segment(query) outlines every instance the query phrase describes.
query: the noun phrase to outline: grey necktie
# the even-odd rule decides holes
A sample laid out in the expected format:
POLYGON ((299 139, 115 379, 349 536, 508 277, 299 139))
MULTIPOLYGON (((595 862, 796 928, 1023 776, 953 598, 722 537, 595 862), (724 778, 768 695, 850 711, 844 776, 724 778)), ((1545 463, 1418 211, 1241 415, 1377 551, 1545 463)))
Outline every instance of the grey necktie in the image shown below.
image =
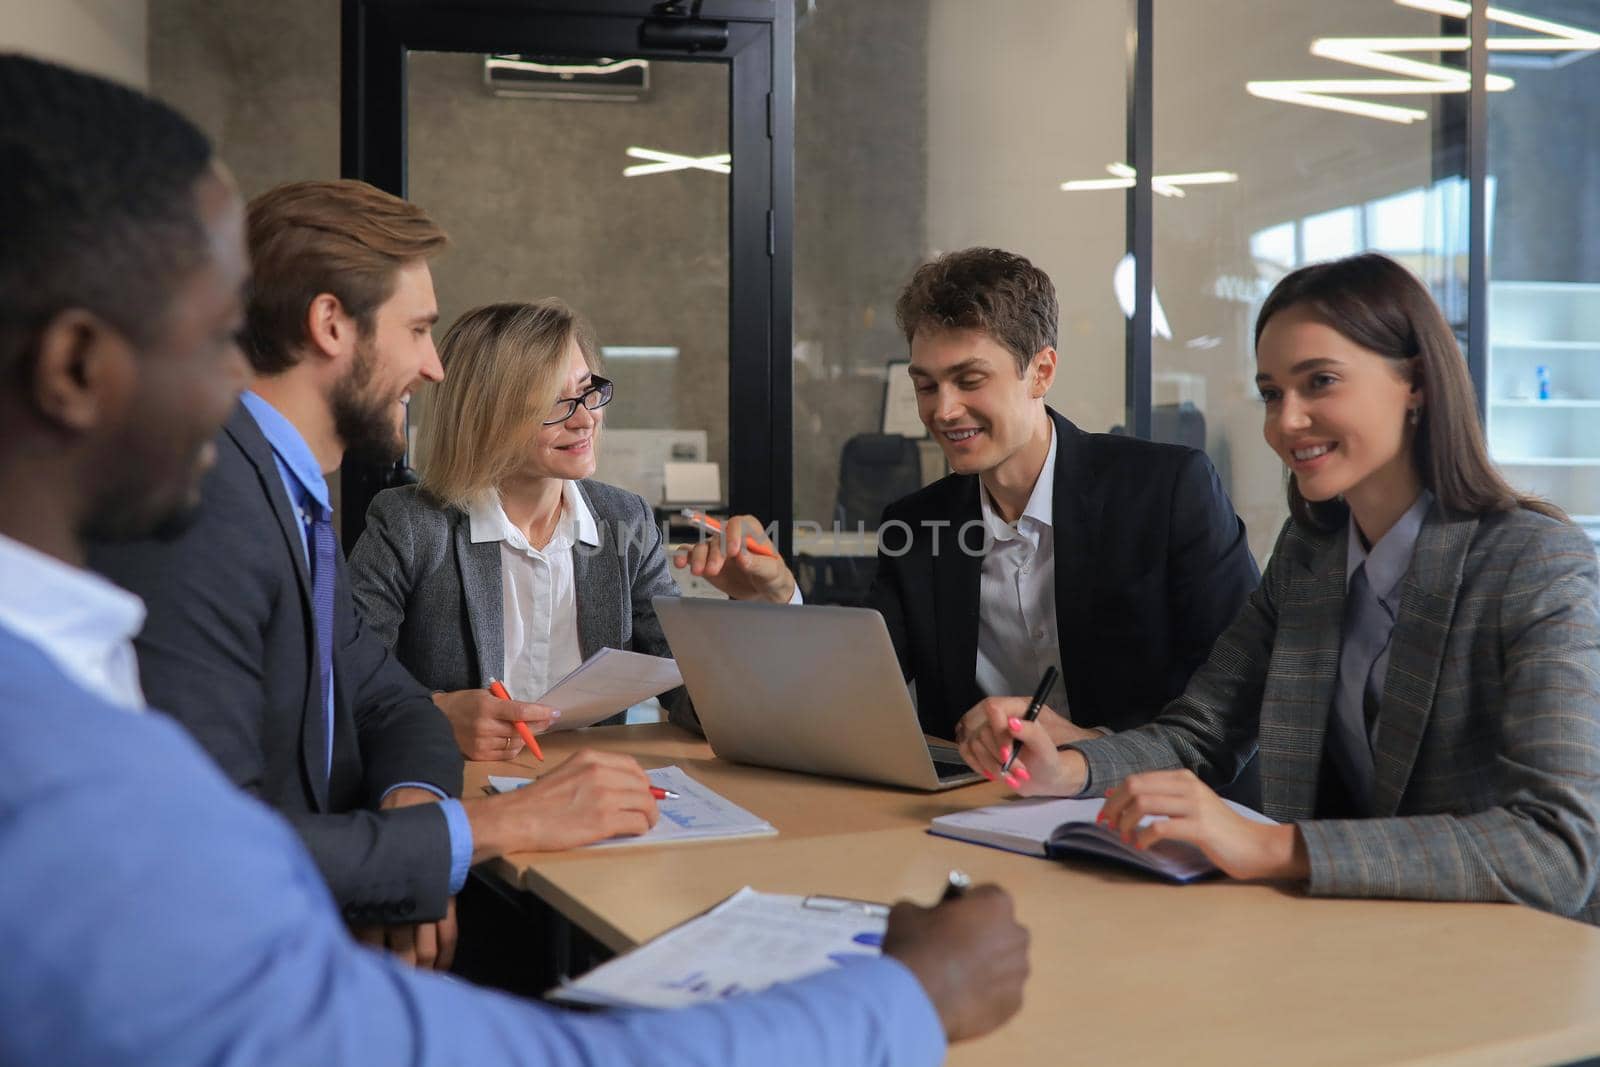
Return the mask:
POLYGON ((1373 773, 1372 742, 1384 681, 1375 668, 1392 635, 1394 618, 1372 589, 1362 562, 1352 574, 1346 601, 1339 666, 1334 728, 1339 737, 1350 789, 1355 797, 1365 803, 1370 796, 1373 773))

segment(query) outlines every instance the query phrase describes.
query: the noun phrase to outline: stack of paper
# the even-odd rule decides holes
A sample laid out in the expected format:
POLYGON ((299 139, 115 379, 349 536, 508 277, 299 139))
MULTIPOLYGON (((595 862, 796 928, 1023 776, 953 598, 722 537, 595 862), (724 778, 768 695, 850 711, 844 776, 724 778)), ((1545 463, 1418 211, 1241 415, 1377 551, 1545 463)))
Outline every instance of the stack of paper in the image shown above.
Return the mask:
MULTIPOLYGON (((586 727, 683 683, 674 659, 603 647, 534 701, 559 709, 562 714, 548 729, 553 732, 586 727)), ((528 699, 520 694, 512 694, 518 699, 528 699)))
POLYGON ((885 905, 828 898, 765 894, 745 887, 707 912, 548 994, 551 999, 607 1007, 677 1008, 720 1000, 761 990, 837 966, 849 956, 878 956, 887 922, 888 909, 885 905))
MULTIPOLYGON (((675 766, 651 769, 647 773, 653 785, 678 794, 678 798, 658 801, 660 818, 655 827, 641 836, 612 838, 586 847, 597 848, 673 843, 682 841, 776 835, 777 831, 771 824, 738 806, 687 775, 675 766)), ((531 783, 534 779, 515 777, 489 776, 490 787, 497 792, 507 792, 531 783)))

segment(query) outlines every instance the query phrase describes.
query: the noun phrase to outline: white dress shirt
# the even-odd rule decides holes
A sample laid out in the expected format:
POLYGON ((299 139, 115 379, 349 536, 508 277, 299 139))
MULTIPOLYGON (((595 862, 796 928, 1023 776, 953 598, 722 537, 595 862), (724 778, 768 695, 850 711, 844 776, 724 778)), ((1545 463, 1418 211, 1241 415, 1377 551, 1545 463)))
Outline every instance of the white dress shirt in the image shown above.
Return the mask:
MULTIPOLYGON (((981 515, 992 544, 981 568, 976 684, 986 696, 1031 696, 1048 666, 1062 669, 1055 605, 1053 514, 1054 473, 1058 444, 1052 424, 1048 455, 1022 515, 1014 525, 1006 522, 991 503, 987 490, 980 488, 981 515)), ((1048 706, 1066 717, 1064 686, 1059 685, 1048 706)))
POLYGON ((145 622, 145 606, 138 597, 87 571, 72 566, 0 534, 0 626, 38 647, 61 671, 93 693, 124 709, 138 712, 145 708, 132 641, 145 622))
POLYGON ((599 547, 597 525, 574 481, 563 482, 563 509, 552 538, 542 550, 532 547, 521 530, 507 518, 496 490, 485 491, 468 508, 472 543, 501 542, 505 686, 514 699, 533 702, 583 661, 579 642, 573 552, 576 543, 599 547))

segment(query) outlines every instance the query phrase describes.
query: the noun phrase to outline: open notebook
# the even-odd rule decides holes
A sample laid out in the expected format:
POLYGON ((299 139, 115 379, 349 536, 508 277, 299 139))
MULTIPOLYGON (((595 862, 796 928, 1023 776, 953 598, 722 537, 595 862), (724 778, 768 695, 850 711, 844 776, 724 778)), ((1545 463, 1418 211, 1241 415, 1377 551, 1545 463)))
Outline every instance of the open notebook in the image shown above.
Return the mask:
MULTIPOLYGON (((1163 841, 1143 851, 1123 843, 1119 835, 1094 823, 1104 803, 1103 798, 1085 799, 1028 798, 934 818, 929 831, 934 834, 1036 856, 1056 858, 1074 854, 1094 856, 1127 864, 1175 881, 1187 882, 1214 872, 1217 868, 1197 849, 1181 842, 1163 841)), ((1224 800, 1232 809, 1255 822, 1274 823, 1271 819, 1239 804, 1224 800)))

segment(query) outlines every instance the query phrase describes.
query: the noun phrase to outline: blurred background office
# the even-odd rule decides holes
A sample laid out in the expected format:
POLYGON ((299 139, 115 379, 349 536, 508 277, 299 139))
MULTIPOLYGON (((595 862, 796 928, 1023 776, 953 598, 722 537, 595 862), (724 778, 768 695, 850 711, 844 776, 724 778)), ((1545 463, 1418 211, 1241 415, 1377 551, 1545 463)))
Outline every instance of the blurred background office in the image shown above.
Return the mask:
MULTIPOLYGON (((1250 333, 1256 308, 1277 277, 1303 263, 1373 248, 1398 257, 1427 280, 1476 358, 1492 448, 1515 485, 1545 494, 1600 531, 1600 159, 1600 7, 1587 0, 1508 0, 1488 24, 1485 337, 1470 338, 1468 9, 1454 0, 830 0, 778 0, 794 4, 792 359, 772 364, 792 377, 792 428, 773 462, 792 464, 792 518, 870 528, 883 502, 944 473, 942 458, 914 421, 892 302, 914 266, 937 252, 983 243, 1020 251, 1052 275, 1061 300, 1061 370, 1049 402, 1086 430, 1128 427, 1207 449, 1264 562, 1284 513, 1281 466, 1261 442, 1250 333), (1153 124, 1152 335, 1147 347, 1129 333, 1136 276, 1130 255, 1130 118, 1144 106, 1153 124), (1125 383, 1148 357, 1149 411, 1131 409, 1125 383), (1140 73, 1128 45, 1143 7, 1153 61, 1140 73)), ((669 463, 677 466, 678 495, 709 505, 726 502, 735 422, 769 417, 730 402, 730 73, 715 62, 412 50, 406 59, 406 190, 450 231, 456 247, 434 268, 444 323, 479 302, 560 294, 595 321, 617 389, 601 451, 601 475, 667 504, 669 463)), ((340 175, 340 3, 336 0, 0 0, 0 41, 129 81, 180 107, 215 137, 248 195, 285 180, 340 175)), ((870 562, 800 536, 809 594, 848 602, 870 578, 870 562)))

